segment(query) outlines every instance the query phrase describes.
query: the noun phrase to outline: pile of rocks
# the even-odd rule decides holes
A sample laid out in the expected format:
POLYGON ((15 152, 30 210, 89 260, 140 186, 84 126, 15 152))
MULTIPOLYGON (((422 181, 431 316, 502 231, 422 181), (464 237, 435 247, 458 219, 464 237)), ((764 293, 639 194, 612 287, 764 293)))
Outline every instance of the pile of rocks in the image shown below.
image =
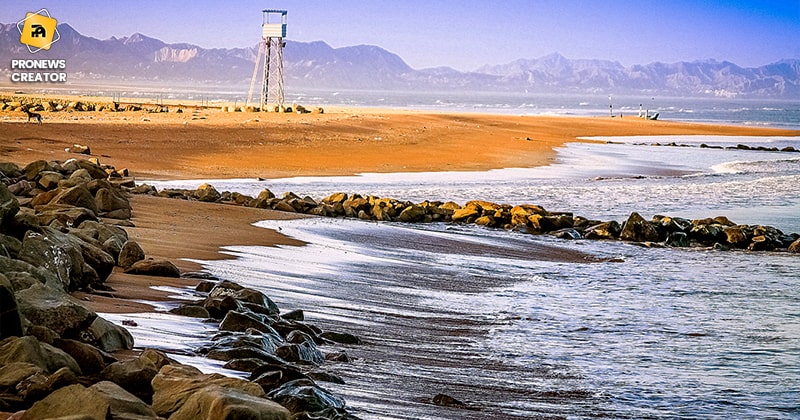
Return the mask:
POLYGON ((160 351, 146 350, 137 357, 116 356, 115 352, 132 349, 134 342, 129 330, 105 320, 69 293, 76 291, 112 296, 114 291, 103 283, 115 269, 131 274, 178 277, 183 273, 170 261, 147 259, 138 243, 129 239, 123 226, 131 226, 131 207, 124 189, 136 188, 132 180, 119 177, 119 171, 91 160, 70 160, 63 162, 35 161, 22 168, 12 163, 0 163, 0 414, 16 412, 11 418, 32 419, 77 416, 84 418, 253 418, 288 419, 293 415, 308 418, 352 418, 345 410, 343 401, 317 385, 314 380, 341 380, 318 369, 324 359, 347 361, 346 353, 336 352, 324 356, 316 346, 344 340, 359 341, 348 334, 326 333, 302 321, 302 312, 297 311, 281 316, 275 304, 260 292, 225 282, 200 284, 210 293, 200 306, 186 305, 175 312, 219 320, 222 334, 215 339, 212 348, 202 350, 210 357, 230 359, 229 368, 253 371, 253 381, 204 374, 192 367, 179 364, 160 351))
POLYGON ((769 251, 784 250, 800 254, 800 233, 785 234, 775 227, 756 225, 738 225, 723 217, 690 220, 684 218, 656 215, 649 222, 634 211, 624 222, 594 220, 566 212, 550 212, 540 206, 528 204, 518 205, 498 204, 486 201, 470 201, 463 205, 452 202, 428 201, 418 203, 358 194, 335 193, 318 201, 308 196, 301 197, 289 191, 279 198, 268 189, 262 190, 256 198, 234 192, 218 192, 212 185, 204 184, 195 190, 165 189, 158 191, 149 185, 142 185, 130 191, 135 193, 156 195, 164 197, 223 203, 328 217, 346 217, 367 220, 415 223, 444 222, 475 224, 492 228, 501 228, 536 234, 548 234, 564 239, 619 240, 640 243, 650 246, 664 245, 674 247, 714 247, 720 249, 746 249, 752 251, 769 251))
MULTIPOLYGON (((86 112, 90 111, 107 112, 140 111, 144 108, 138 104, 123 104, 116 102, 98 102, 80 101, 61 99, 38 99, 27 97, 5 96, 7 97, 0 97, 0 111, 9 112, 24 112, 25 109, 36 112, 42 111, 49 112, 86 112)), ((148 109, 153 112, 169 112, 167 107, 158 106, 148 109)))

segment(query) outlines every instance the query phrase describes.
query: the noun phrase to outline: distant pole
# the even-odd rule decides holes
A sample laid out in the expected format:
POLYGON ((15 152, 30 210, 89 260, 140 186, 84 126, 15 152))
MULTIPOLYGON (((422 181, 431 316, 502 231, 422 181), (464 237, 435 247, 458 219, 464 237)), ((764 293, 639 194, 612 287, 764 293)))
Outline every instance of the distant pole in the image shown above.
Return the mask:
POLYGON ((613 112, 612 95, 609 95, 609 101, 610 117, 613 118, 614 116, 613 112))

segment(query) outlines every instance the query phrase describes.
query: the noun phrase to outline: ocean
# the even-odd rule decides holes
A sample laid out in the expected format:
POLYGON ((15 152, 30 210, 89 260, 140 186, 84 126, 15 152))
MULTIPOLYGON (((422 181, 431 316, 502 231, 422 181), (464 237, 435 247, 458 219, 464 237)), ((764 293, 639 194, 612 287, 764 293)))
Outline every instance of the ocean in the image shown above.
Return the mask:
MULTIPOLYGON (((308 321, 329 330, 353 332, 366 343, 346 348, 351 363, 325 363, 324 368, 343 377, 346 385, 320 383, 345 399, 352 413, 366 419, 660 418, 800 418, 800 258, 796 254, 727 252, 710 249, 652 249, 619 242, 572 241, 465 225, 376 223, 354 220, 312 218, 258 223, 309 243, 303 247, 228 247, 231 260, 202 262, 207 272, 266 292, 283 310, 304 309, 308 321), (546 261, 521 257, 519 250, 551 246, 554 252, 577 252, 597 257, 585 263, 546 261), (429 400, 440 392, 465 402, 470 409, 435 406, 429 400)), ((633 210, 648 218, 656 214, 694 218, 726 215, 736 223, 773 225, 787 233, 800 232, 800 153, 726 149, 738 145, 800 148, 800 137, 645 136, 601 138, 608 143, 572 143, 558 149, 554 164, 537 168, 509 168, 483 172, 364 174, 344 177, 148 182, 160 188, 191 188, 208 181, 218 189, 254 195, 264 188, 320 198, 338 190, 414 201, 433 200, 464 202, 475 199, 513 204, 530 203, 595 219, 623 221, 633 210)), ((661 118, 799 128, 799 104, 719 100, 687 101, 691 106, 659 106, 661 118)), ((141 326, 131 328, 138 343, 173 350, 180 359, 208 370, 220 370, 217 362, 188 356, 215 332, 206 324, 160 314, 136 316, 107 315, 111 320, 135 319, 141 326)), ((579 115, 582 108, 603 109, 598 105, 576 104, 563 115, 579 115)), ((441 109, 469 111, 462 100, 441 109)), ((508 112, 524 113, 514 102, 508 112)), ((629 109, 634 116, 639 103, 629 109)))

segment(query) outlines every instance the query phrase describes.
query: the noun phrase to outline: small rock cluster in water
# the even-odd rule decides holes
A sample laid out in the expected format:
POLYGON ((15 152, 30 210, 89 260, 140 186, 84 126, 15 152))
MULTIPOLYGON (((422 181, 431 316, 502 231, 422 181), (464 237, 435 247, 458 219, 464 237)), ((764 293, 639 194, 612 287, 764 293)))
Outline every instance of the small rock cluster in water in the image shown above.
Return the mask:
POLYGON ((205 183, 195 190, 177 189, 164 189, 158 192, 154 187, 144 184, 128 191, 135 193, 156 195, 164 197, 222 203, 327 217, 346 217, 366 220, 417 223, 440 222, 473 224, 494 228, 502 228, 536 234, 548 234, 563 239, 621 240, 651 246, 688 247, 712 247, 723 250, 742 249, 753 251, 786 251, 800 254, 800 233, 786 234, 774 227, 757 225, 739 225, 722 216, 691 220, 683 218, 657 215, 648 221, 634 211, 624 222, 593 220, 567 212, 550 212, 537 205, 526 204, 514 206, 483 201, 470 201, 463 205, 452 202, 428 201, 417 203, 367 195, 335 193, 319 201, 307 196, 303 198, 289 191, 279 198, 266 188, 255 198, 235 192, 219 192, 211 185, 205 183))

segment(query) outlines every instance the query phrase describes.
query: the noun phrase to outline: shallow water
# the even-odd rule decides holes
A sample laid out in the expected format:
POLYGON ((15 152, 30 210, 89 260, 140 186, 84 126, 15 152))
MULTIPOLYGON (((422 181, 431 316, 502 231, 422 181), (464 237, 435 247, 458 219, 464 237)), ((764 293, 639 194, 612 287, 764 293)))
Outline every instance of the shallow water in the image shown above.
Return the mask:
MULTIPOLYGON (((616 242, 570 241, 479 227, 435 224, 413 225, 315 218, 258 223, 309 243, 306 247, 228 247, 236 259, 203 263, 212 274, 263 290, 285 310, 304 309, 307 320, 326 329, 353 332, 366 341, 362 346, 342 346, 354 360, 350 363, 327 363, 324 367, 343 377, 348 385, 322 384, 344 397, 354 413, 365 418, 498 419, 560 416, 574 418, 800 418, 800 257, 784 253, 723 252, 707 249, 648 249, 616 242), (556 257, 584 253, 609 262, 540 261, 534 251, 544 246, 556 257), (440 391, 467 403, 471 410, 433 406, 429 400, 440 391)), ((366 174, 350 177, 211 181, 217 188, 255 195, 264 187, 321 198, 335 191, 359 192, 414 201, 482 199, 513 204, 528 203, 595 218, 623 220, 631 212, 690 217, 726 215, 738 223, 771 224, 789 232, 800 232, 800 154, 639 145, 661 143, 733 145, 765 143, 800 146, 797 138, 727 138, 691 137, 606 139, 624 144, 570 144, 559 150, 558 162, 548 167, 468 173, 420 174, 366 174)), ((210 335, 201 325, 186 325, 187 344, 210 335)), ((203 181, 154 183, 159 187, 193 188, 203 181)), ((205 370, 220 368, 200 363, 205 370)))

